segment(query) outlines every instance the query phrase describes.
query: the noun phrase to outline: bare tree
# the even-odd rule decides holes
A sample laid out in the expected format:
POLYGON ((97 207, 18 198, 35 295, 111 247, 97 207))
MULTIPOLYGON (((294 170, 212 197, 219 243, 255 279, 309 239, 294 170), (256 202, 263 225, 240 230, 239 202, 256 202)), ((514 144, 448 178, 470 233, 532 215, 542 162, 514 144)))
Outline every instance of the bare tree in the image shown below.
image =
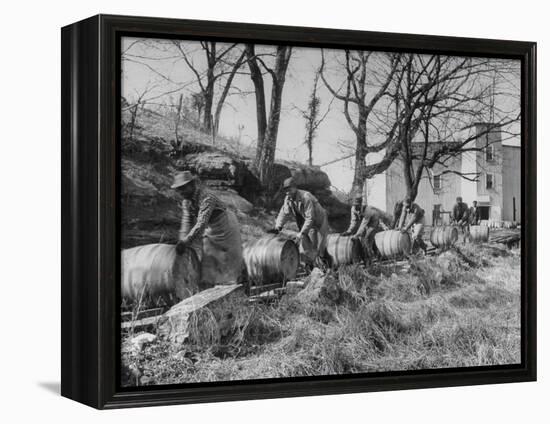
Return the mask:
POLYGON ((174 124, 175 128, 175 138, 176 146, 180 144, 178 131, 181 119, 182 108, 183 104, 183 94, 180 94, 177 106, 175 120, 174 124))
POLYGON ((216 137, 222 110, 234 78, 238 70, 244 63, 245 51, 239 53, 234 61, 230 60, 231 53, 237 50, 237 44, 221 44, 211 41, 201 41, 200 46, 206 60, 206 69, 202 70, 199 67, 193 60, 193 54, 186 49, 187 42, 181 41, 172 41, 179 52, 184 61, 195 76, 200 92, 198 93, 200 101, 200 107, 198 103, 199 120, 202 111, 202 130, 212 134, 213 140, 216 137), (217 84, 221 85, 221 92, 217 100, 216 106, 214 106, 215 98, 215 89, 217 84))
POLYGON ((254 165, 257 171, 261 184, 267 187, 271 186, 272 176, 281 108, 282 97, 286 74, 293 47, 283 46, 276 47, 274 67, 269 67, 263 59, 262 55, 256 54, 255 46, 251 44, 246 44, 245 49, 251 79, 254 84, 256 103, 257 129, 258 133, 256 155, 254 165), (269 117, 267 113, 264 79, 262 69, 272 77, 272 83, 269 117))
POLYGON ((326 117, 330 110, 330 105, 322 116, 320 116, 321 103, 321 99, 318 93, 318 86, 320 75, 320 68, 315 74, 312 88, 306 109, 301 109, 297 108, 305 121, 305 138, 304 143, 306 144, 308 151, 308 165, 313 166, 313 145, 317 130, 320 125, 326 117))
MULTIPOLYGON (((501 131, 519 120, 519 113, 512 111, 495 114, 494 95, 494 72, 503 64, 489 59, 461 58, 433 55, 403 54, 400 58, 392 94, 394 119, 393 128, 397 127, 397 143, 408 197, 414 199, 418 193, 418 188, 425 171, 437 165, 445 165, 448 160, 468 151, 478 151, 488 147, 471 145, 475 139, 497 129, 501 131), (471 131, 483 117, 492 120, 480 131, 471 131), (461 136, 468 132, 467 137, 461 136), (440 142, 434 144, 434 139, 440 142)), ((476 181, 477 175, 465 174, 458 170, 449 169, 440 174, 454 173, 468 180, 476 181)))
POLYGON ((396 154, 396 148, 389 148, 391 144, 395 142, 394 131, 390 131, 384 141, 380 142, 370 141, 367 134, 367 124, 370 116, 378 102, 385 96, 389 94, 388 89, 392 81, 397 68, 398 56, 391 54, 344 50, 344 61, 337 63, 340 73, 343 69, 345 79, 339 88, 330 83, 325 71, 326 63, 324 51, 321 50, 321 61, 320 76, 325 86, 334 97, 343 103, 343 112, 346 120, 355 135, 355 167, 353 183, 353 189, 361 192, 365 179, 377 173, 382 172, 390 165, 396 154), (385 154, 381 161, 367 166, 366 156, 370 153, 380 152, 387 149, 385 154), (377 61, 373 65, 369 68, 370 63, 377 61), (374 72, 374 68, 378 68, 378 72, 374 72))
POLYGON ((138 115, 140 111, 144 108, 147 103, 146 97, 150 92, 156 88, 156 85, 151 83, 150 80, 146 85, 141 92, 136 92, 136 96, 134 101, 130 103, 127 98, 125 101, 125 106, 123 106, 122 111, 129 111, 130 115, 129 121, 127 125, 128 141, 134 141, 134 136, 135 130, 138 125, 138 115))
POLYGON ((193 93, 191 97, 192 99, 192 106, 195 111, 196 111, 197 115, 197 121, 201 123, 202 112, 204 108, 204 99, 202 95, 202 93, 193 93))

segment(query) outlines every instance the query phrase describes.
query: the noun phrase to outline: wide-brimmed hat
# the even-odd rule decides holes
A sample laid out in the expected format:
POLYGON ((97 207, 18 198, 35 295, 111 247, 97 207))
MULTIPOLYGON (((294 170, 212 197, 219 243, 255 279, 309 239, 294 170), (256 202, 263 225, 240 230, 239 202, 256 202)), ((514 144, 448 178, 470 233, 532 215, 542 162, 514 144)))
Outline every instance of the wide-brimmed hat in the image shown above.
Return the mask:
POLYGON ((286 189, 290 187, 294 187, 296 186, 292 177, 288 177, 290 178, 285 179, 283 183, 283 189, 286 189))
POLYGON ((174 189, 185 185, 195 180, 197 178, 189 171, 182 171, 184 172, 177 173, 174 178, 174 182, 171 186, 172 189, 174 189))

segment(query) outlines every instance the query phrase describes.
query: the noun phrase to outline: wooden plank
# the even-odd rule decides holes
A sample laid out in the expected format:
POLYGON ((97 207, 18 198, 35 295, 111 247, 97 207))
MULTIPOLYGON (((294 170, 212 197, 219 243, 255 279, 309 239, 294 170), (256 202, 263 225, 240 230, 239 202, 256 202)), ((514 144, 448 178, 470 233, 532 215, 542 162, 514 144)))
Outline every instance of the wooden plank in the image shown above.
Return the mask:
MULTIPOLYGON (((154 308, 138 311, 137 316, 134 318, 137 320, 153 316, 160 315, 166 310, 166 308, 162 308, 158 307, 160 308, 154 308)), ((134 313, 133 311, 130 311, 126 312, 122 312, 121 315, 121 320, 124 322, 132 320, 134 313)))
POLYGON ((282 288, 282 283, 275 283, 266 285, 258 286, 254 286, 250 288, 250 294, 251 296, 259 294, 268 291, 278 288, 282 288))
POLYGON ((181 316, 185 316, 206 306, 213 302, 225 297, 241 288, 241 284, 235 284, 231 285, 220 285, 200 292, 182 301, 175 305, 163 314, 149 317, 133 321, 121 322, 121 329, 140 329, 152 326, 157 326, 173 317, 181 316))

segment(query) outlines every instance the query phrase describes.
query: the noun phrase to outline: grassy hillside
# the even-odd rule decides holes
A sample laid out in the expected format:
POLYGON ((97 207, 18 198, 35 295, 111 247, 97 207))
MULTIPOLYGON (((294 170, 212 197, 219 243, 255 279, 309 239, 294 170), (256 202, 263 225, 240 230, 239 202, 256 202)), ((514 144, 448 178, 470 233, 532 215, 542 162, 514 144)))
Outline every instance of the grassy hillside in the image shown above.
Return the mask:
POLYGON ((325 277, 314 274, 305 290, 296 294, 290 294, 271 304, 250 304, 245 301, 226 306, 235 317, 231 331, 222 336, 214 323, 206 329, 197 326, 184 345, 173 345, 161 339, 139 351, 126 349, 122 359, 126 366, 125 385, 142 385, 324 375, 520 363, 520 251, 487 245, 481 247, 466 246, 454 251, 445 252, 438 257, 412 260, 406 273, 394 266, 345 266, 325 277), (318 278, 324 278, 325 291, 315 292, 318 278))
MULTIPOLYGON (((128 110, 123 111, 122 164, 122 244, 124 248, 150 243, 174 243, 177 239, 180 215, 178 194, 170 188, 174 173, 183 169, 190 169, 200 176, 201 180, 235 212, 243 228, 243 237, 245 241, 251 236, 257 235, 274 224, 276 210, 282 205, 283 197, 281 192, 267 193, 254 175, 251 164, 256 150, 240 145, 237 140, 218 136, 214 145, 210 136, 202 132, 191 119, 185 119, 178 129, 178 142, 175 144, 175 126, 169 115, 163 115, 147 109, 139 110, 133 130, 130 129, 131 116, 128 110)), ((330 223, 335 231, 343 231, 349 217, 348 207, 330 192, 330 179, 320 169, 297 163, 277 161, 273 175, 274 185, 277 189, 284 179, 292 175, 297 176, 306 184, 305 188, 314 193, 328 212, 330 223)))

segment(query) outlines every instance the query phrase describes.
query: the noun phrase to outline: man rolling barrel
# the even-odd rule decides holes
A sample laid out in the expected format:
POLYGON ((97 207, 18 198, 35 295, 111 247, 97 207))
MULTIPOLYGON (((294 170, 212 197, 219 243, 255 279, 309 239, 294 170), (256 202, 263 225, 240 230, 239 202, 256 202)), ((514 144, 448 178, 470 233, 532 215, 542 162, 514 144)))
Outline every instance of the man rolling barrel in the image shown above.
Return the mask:
POLYGON ((408 197, 407 197, 402 201, 398 201, 395 206, 394 213, 393 227, 403 233, 407 232, 412 228, 411 238, 413 243, 413 253, 419 246, 426 254, 427 246, 422 237, 425 224, 425 211, 408 197))
POLYGON ((374 257, 375 251, 374 238, 375 234, 381 231, 390 229, 382 220, 380 212, 377 210, 367 205, 362 206, 362 197, 359 196, 354 198, 351 210, 350 224, 347 230, 341 234, 344 236, 350 236, 361 241, 365 255, 365 261, 374 257))
POLYGON ((463 235, 463 242, 465 242, 469 234, 469 209, 467 204, 463 200, 459 195, 456 199, 456 202, 453 208, 452 217, 452 223, 460 228, 463 235))
POLYGON ((177 254, 181 255, 186 248, 192 248, 196 252, 201 264, 201 282, 205 285, 227 284, 236 282, 241 273, 242 265, 242 246, 238 222, 233 212, 227 209, 226 205, 202 185, 198 180, 189 170, 176 174, 172 188, 178 191, 183 198, 182 205, 182 218, 178 241, 176 247, 177 254))
POLYGON ((287 178, 283 183, 283 190, 285 193, 285 197, 283 205, 280 209, 274 229, 267 231, 277 235, 289 219, 294 219, 299 229, 299 232, 296 238, 296 242, 303 247, 302 239, 307 238, 311 241, 314 257, 308 258, 313 262, 316 260, 321 260, 325 257, 326 249, 326 240, 329 228, 327 216, 326 212, 315 197, 306 190, 298 190, 292 178, 287 178))

